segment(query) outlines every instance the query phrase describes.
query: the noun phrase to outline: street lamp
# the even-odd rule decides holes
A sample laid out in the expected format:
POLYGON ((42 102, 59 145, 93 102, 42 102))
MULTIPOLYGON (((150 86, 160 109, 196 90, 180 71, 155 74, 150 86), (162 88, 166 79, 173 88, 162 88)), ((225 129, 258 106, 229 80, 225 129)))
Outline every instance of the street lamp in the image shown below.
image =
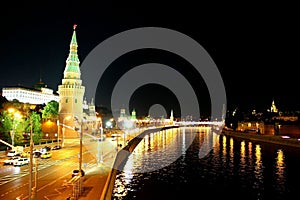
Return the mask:
POLYGON ((64 117, 62 125, 62 147, 64 147, 65 135, 65 120, 67 120, 71 119, 71 116, 68 116, 64 117))
POLYGON ((80 174, 79 183, 79 195, 81 195, 82 189, 82 174, 83 176, 82 171, 82 148, 83 144, 82 146, 83 132, 83 123, 86 121, 82 118, 80 122, 80 119, 76 116, 74 117, 76 121, 77 121, 80 126, 80 146, 79 161, 79 176, 80 174))
MULTIPOLYGON (((30 167, 29 172, 29 196, 28 194, 29 200, 36 199, 36 187, 37 183, 36 182, 35 187, 32 187, 33 175, 33 145, 34 147, 33 138, 33 130, 32 123, 32 119, 30 116, 30 154, 29 169, 30 167)), ((37 171, 37 168, 36 169, 37 171)))
POLYGON ((104 140, 103 135, 103 131, 102 118, 100 117, 96 119, 98 120, 96 121, 100 122, 99 128, 100 130, 100 138, 97 143, 97 162, 99 167, 100 165, 103 161, 103 155, 102 155, 103 153, 102 148, 100 144, 101 143, 99 142, 104 140))
POLYGON ((57 136, 57 145, 59 146, 60 145, 59 138, 59 131, 60 133, 59 126, 60 126, 59 119, 57 121, 57 134, 54 136, 57 136))

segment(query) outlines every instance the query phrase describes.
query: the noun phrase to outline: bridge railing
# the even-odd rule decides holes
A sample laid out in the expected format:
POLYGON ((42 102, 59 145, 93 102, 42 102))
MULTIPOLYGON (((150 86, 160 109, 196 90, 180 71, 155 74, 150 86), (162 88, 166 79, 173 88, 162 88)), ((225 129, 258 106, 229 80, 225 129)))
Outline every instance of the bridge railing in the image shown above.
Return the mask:
POLYGON ((179 125, 183 126, 190 125, 210 125, 223 126, 224 124, 224 122, 222 121, 181 121, 179 122, 175 122, 175 125, 179 125))

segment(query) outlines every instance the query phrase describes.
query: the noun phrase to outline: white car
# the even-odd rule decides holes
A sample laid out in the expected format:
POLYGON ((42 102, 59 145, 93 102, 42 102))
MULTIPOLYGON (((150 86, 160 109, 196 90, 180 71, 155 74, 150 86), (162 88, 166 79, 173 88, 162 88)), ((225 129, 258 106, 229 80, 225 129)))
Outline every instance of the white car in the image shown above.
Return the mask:
POLYGON ((29 164, 29 158, 20 158, 12 165, 17 166, 21 166, 29 164))
POLYGON ((14 163, 21 157, 11 157, 11 158, 4 160, 4 165, 14 165, 14 163))
POLYGON ((19 156, 21 155, 21 153, 14 150, 10 150, 7 154, 8 157, 19 156))

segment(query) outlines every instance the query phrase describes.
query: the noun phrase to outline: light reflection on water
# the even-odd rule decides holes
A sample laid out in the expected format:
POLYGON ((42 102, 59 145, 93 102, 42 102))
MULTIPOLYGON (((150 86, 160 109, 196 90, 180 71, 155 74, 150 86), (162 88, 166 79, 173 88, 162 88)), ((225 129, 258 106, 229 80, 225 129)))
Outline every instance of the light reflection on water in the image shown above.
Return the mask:
POLYGON ((195 136, 189 127, 188 129, 170 129, 161 131, 145 136, 143 140, 137 146, 130 156, 127 162, 124 167, 123 171, 131 173, 142 173, 154 171, 162 168, 169 165, 175 161, 184 154, 187 149, 192 143, 195 136))
POLYGON ((140 143, 129 157, 123 171, 118 173, 115 184, 115 189, 113 193, 113 199, 117 200, 134 199, 181 199, 182 192, 187 200, 190 194, 191 197, 201 191, 201 194, 209 194, 211 198, 216 197, 221 194, 224 198, 229 197, 233 198, 254 199, 287 199, 290 195, 289 185, 296 184, 292 182, 287 185, 287 167, 285 161, 285 151, 277 147, 263 144, 255 144, 249 141, 239 140, 212 133, 211 129, 205 128, 188 128, 163 131, 145 137, 140 143), (207 155, 203 157, 199 157, 199 150, 205 146, 211 149, 207 155), (213 145, 209 146, 206 142, 211 139, 213 145), (273 155, 275 150, 276 156, 273 155))

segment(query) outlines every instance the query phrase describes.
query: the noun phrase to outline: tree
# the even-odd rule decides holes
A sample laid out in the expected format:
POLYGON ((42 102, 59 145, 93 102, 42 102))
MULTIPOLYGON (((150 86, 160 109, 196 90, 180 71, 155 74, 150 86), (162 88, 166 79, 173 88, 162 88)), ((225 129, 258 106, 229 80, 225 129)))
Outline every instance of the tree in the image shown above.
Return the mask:
POLYGON ((54 120, 58 119, 58 112, 59 104, 58 102, 53 100, 53 101, 48 102, 44 108, 43 107, 42 114, 42 119, 47 119, 54 120))
POLYGON ((11 139, 10 132, 12 130, 12 126, 13 122, 12 124, 13 121, 11 117, 8 113, 7 111, 3 110, 1 113, 0 119, 1 121, 0 131, 1 133, 1 139, 9 143, 11 143, 11 139))
POLYGON ((30 113, 28 118, 25 123, 26 123, 26 132, 31 133, 31 127, 30 120, 32 124, 33 143, 34 141, 35 145, 37 142, 38 144, 42 137, 41 119, 40 115, 36 112, 35 111, 30 113))
POLYGON ((14 116, 16 112, 17 113, 21 113, 17 110, 15 110, 14 113, 10 113, 6 110, 3 110, 1 113, 0 120, 1 118, 1 124, 0 131, 2 134, 2 139, 7 142, 10 143, 12 143, 12 130, 14 134, 14 145, 19 145, 23 143, 24 122, 24 120, 20 114, 19 117, 14 116))

